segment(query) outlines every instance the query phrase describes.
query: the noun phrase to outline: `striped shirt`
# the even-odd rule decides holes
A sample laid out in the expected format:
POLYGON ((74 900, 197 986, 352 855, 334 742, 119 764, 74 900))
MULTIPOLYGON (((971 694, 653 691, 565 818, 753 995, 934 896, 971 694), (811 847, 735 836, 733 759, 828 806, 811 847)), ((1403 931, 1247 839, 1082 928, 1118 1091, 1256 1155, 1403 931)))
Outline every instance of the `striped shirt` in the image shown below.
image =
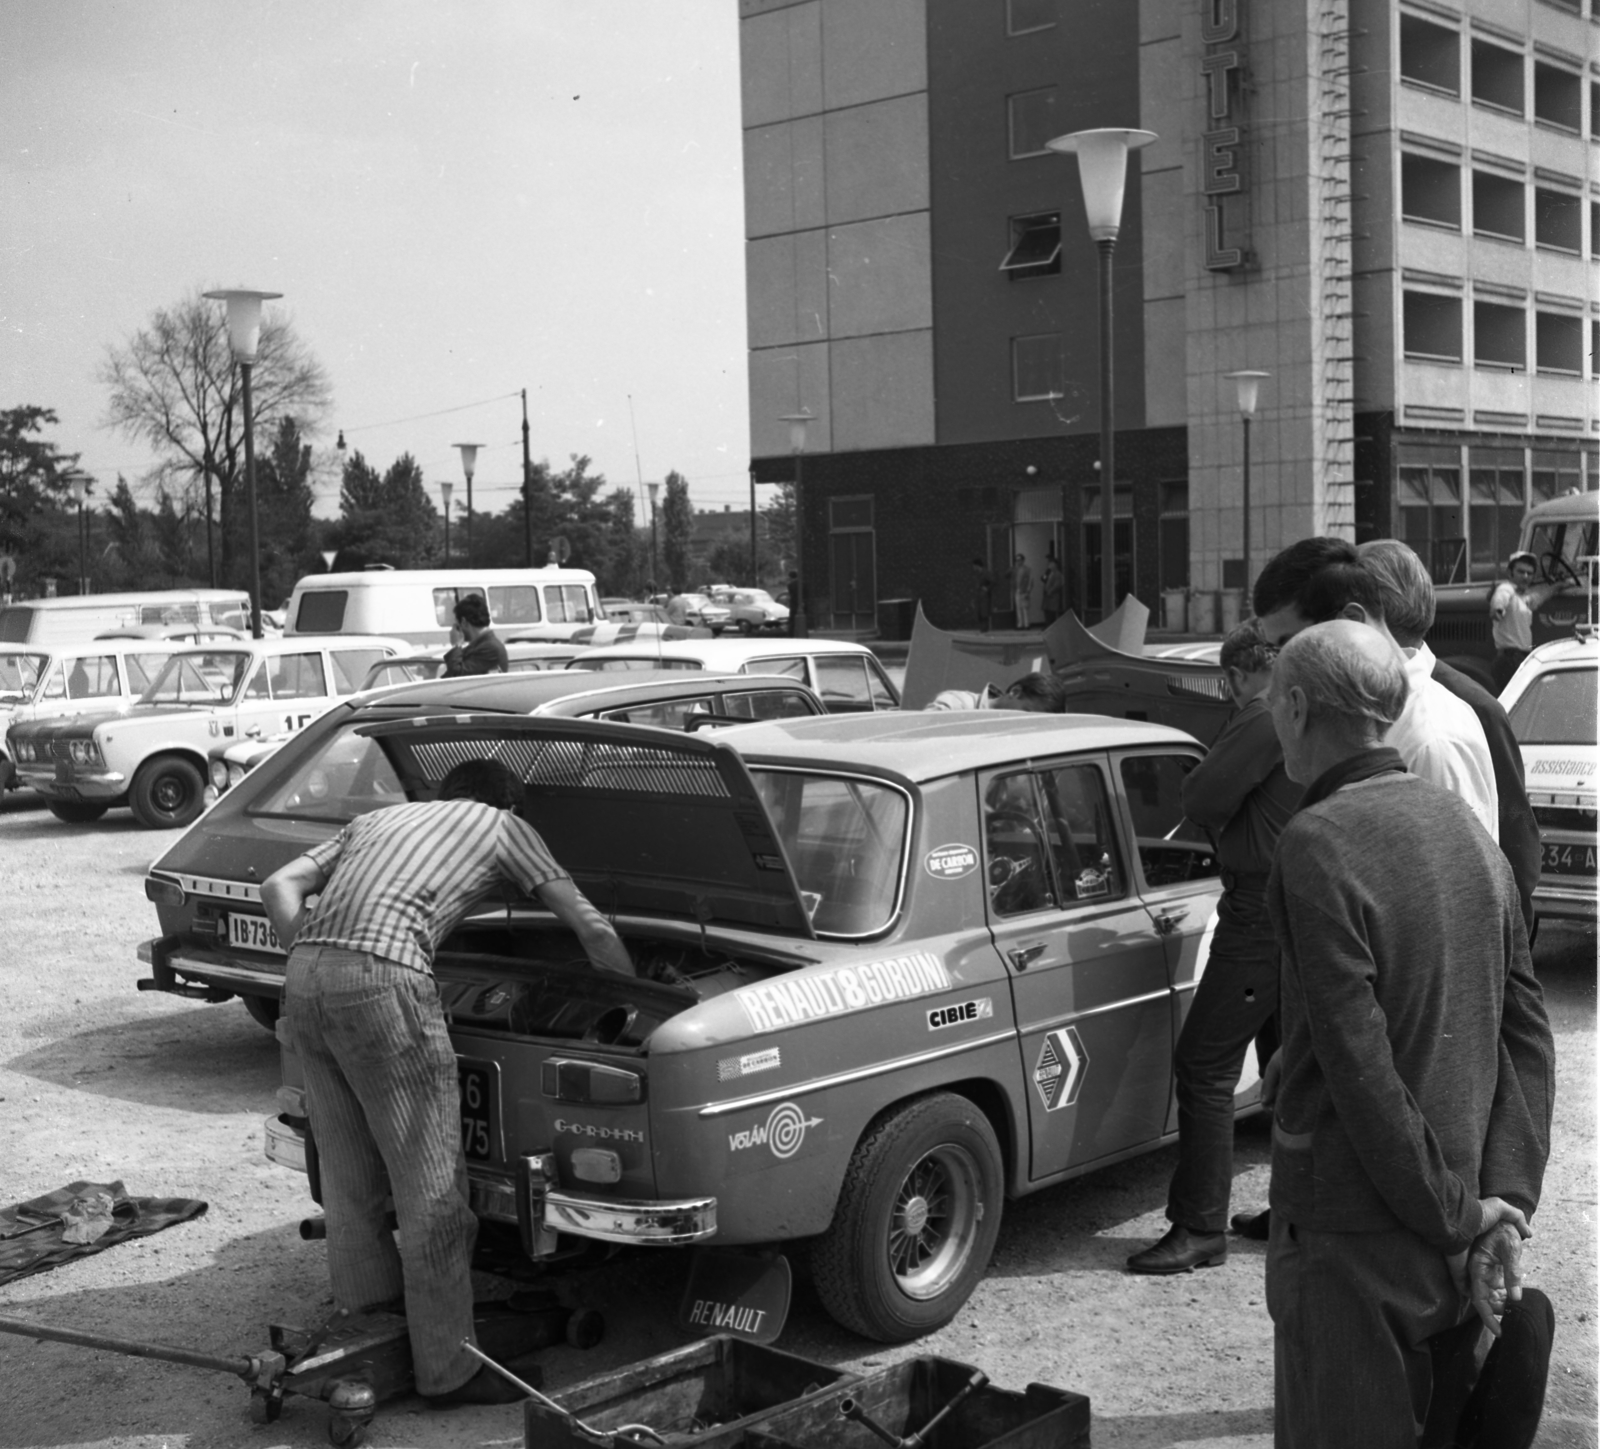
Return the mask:
POLYGON ((468 799, 392 806, 359 817, 333 838, 305 852, 329 880, 294 944, 321 944, 380 956, 428 972, 439 944, 479 900, 503 882, 529 892, 551 881, 569 879, 533 828, 513 814, 468 799))

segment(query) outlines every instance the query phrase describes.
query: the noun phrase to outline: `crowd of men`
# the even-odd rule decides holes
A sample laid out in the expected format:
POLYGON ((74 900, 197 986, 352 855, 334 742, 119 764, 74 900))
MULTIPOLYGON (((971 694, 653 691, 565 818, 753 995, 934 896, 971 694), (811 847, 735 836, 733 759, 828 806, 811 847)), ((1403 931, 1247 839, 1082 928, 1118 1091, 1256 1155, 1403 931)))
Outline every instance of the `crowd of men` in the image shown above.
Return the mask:
MULTIPOLYGON (((1162 1240, 1128 1259, 1132 1272, 1171 1275, 1227 1261, 1235 1086, 1248 1050, 1259 1054, 1274 1143, 1268 1210, 1233 1218, 1235 1230, 1267 1239, 1266 1297, 1275 1332, 1275 1437, 1280 1446, 1526 1445, 1539 1421, 1553 1316, 1547 1299, 1522 1287, 1520 1252, 1537 1206, 1548 1153, 1554 1082, 1553 1039, 1529 953, 1540 845, 1506 713, 1487 691, 1434 658, 1423 639, 1433 619, 1432 581, 1406 545, 1311 538, 1283 550, 1259 574, 1252 618, 1225 639, 1219 658, 1237 711, 1184 787, 1186 814, 1214 834, 1224 887, 1213 944, 1175 1053, 1180 1143, 1162 1240)), ((500 880, 537 893, 578 936, 595 968, 632 974, 628 951, 517 813, 522 782, 502 766, 476 760, 451 772, 437 800, 368 814, 268 879, 261 898, 289 952, 285 1001, 321 1150, 331 1276, 339 1303, 354 1310, 405 1300, 420 1391, 442 1406, 510 1397, 460 1346, 471 1337, 470 1257, 474 1232, 456 1119, 455 1063, 429 969, 438 942, 500 880), (383 1218, 391 1189, 406 1251, 399 1254, 383 1218)), ((1066 696, 1054 675, 1037 672, 1000 691, 946 691, 934 708, 1062 711, 1066 696)), ((483 672, 505 658, 480 599, 461 601, 451 672, 483 672)))

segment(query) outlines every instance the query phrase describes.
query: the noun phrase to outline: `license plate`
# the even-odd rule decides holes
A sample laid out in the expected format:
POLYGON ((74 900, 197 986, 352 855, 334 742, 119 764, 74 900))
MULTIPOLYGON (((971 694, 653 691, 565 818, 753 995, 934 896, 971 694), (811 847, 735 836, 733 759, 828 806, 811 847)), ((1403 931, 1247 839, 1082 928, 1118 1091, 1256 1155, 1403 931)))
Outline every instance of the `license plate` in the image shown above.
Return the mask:
POLYGON ((1597 873, 1596 864, 1596 846, 1547 842, 1543 846, 1542 869, 1547 874, 1595 877, 1597 873))
POLYGON ((464 1154, 468 1161, 486 1163, 494 1160, 500 1141, 499 1069, 492 1063, 481 1063, 458 1058, 461 1134, 464 1154))
POLYGON ((237 948, 278 955, 286 954, 269 920, 265 917, 231 912, 228 917, 229 945, 237 948))

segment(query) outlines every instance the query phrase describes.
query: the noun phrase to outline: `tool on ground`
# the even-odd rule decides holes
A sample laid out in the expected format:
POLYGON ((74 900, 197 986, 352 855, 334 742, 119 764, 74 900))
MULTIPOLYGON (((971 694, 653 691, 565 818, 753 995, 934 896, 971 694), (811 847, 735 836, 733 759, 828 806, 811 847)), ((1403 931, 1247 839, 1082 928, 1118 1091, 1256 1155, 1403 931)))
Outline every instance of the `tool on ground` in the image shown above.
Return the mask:
POLYGON ((516 1376, 480 1350, 467 1339, 463 1339, 460 1346, 484 1365, 518 1389, 526 1397, 537 1401, 564 1418, 577 1430, 591 1437, 595 1442, 609 1447, 617 1444, 619 1435, 628 1435, 627 1444, 640 1444, 647 1441, 638 1436, 647 1436, 649 1442, 665 1445, 668 1441, 653 1429, 643 1424, 624 1424, 613 1430, 601 1430, 586 1424, 565 1408, 516 1376))
POLYGON ((987 1374, 980 1370, 974 1372, 964 1386, 917 1432, 906 1436, 898 1435, 876 1422, 853 1397, 847 1396, 839 1402, 840 1417, 860 1424, 893 1449, 921 1449, 930 1439, 937 1426, 972 1394, 986 1386, 989 1381, 987 1374))

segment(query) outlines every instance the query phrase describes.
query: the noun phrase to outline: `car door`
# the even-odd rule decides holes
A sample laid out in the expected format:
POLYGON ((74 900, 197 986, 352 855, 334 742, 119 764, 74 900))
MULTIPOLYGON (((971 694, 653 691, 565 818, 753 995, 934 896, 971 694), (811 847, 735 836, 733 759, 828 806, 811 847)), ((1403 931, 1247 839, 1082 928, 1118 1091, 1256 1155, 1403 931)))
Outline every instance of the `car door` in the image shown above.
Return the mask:
MULTIPOLYGON (((1221 895, 1220 867, 1209 833, 1186 818, 1181 799, 1183 780, 1199 761, 1199 751, 1165 749, 1118 753, 1112 757, 1127 829, 1134 843, 1133 858, 1137 887, 1164 945, 1172 996, 1170 1008, 1174 1043, 1207 962, 1221 895)), ((1258 1080, 1255 1052, 1248 1052, 1238 1092, 1249 1091, 1258 1080)), ((1175 1097, 1168 1105, 1167 1131, 1177 1130, 1175 1097)))
POLYGON ((295 733, 327 710, 333 699, 326 662, 320 647, 306 650, 270 655, 266 661, 267 676, 273 703, 273 732, 295 733))
POLYGON ((1134 887, 1105 756, 1077 756, 991 772, 980 780, 991 932, 1010 976, 1029 1111, 1030 1178, 1036 1180, 1137 1148, 1162 1135, 1170 1092, 1172 1036, 1168 965, 1164 944, 1134 887))

